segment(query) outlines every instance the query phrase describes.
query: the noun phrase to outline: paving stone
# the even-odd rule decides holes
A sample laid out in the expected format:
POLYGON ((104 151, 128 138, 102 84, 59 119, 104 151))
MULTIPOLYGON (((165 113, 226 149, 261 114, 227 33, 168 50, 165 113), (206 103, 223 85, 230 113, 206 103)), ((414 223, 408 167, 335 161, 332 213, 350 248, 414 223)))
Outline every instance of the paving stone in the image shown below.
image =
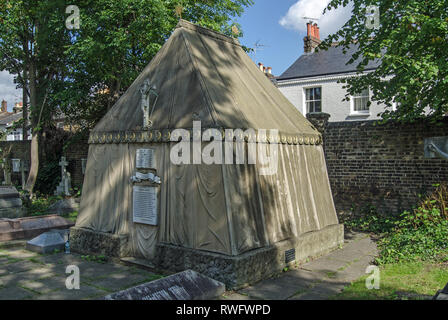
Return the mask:
POLYGON ((125 273, 115 274, 111 274, 107 276, 100 279, 94 280, 85 280, 85 282, 92 286, 111 292, 114 292, 126 289, 155 279, 154 274, 147 272, 147 274, 129 274, 125 273))
POLYGON ((28 261, 24 260, 26 261, 20 261, 3 265, 3 268, 7 270, 10 273, 18 273, 23 272, 37 268, 42 266, 38 264, 28 261))
POLYGON ((8 257, 18 259, 26 259, 36 257, 39 255, 33 252, 21 249, 8 249, 7 252, 8 257))
POLYGON ((273 278, 266 280, 260 282, 252 286, 242 290, 240 292, 249 296, 250 297, 268 300, 284 300, 300 291, 306 290, 310 284, 310 280, 305 278, 301 278, 297 276, 290 276, 286 274, 277 278, 273 278))
POLYGON ((97 298, 101 298, 105 296, 108 292, 88 285, 83 283, 80 284, 80 289, 78 290, 75 289, 71 290, 65 288, 57 291, 53 291, 45 294, 37 295, 34 298, 38 300, 76 300, 97 298))
POLYGON ((245 295, 235 292, 226 292, 218 299, 221 300, 255 300, 249 297, 250 296, 245 295))
POLYGON ((59 290, 66 289, 66 285, 65 284, 66 278, 58 276, 52 276, 54 277, 43 278, 35 280, 27 280, 19 282, 20 286, 42 294, 50 293, 50 292, 59 290))
POLYGON ((22 300, 31 299, 37 296, 37 295, 27 290, 23 289, 19 287, 14 287, 10 288, 0 288, 0 300, 22 300))
POLYGON ((330 298, 341 292, 345 287, 349 283, 340 283, 328 281, 329 282, 325 281, 320 283, 311 289, 303 293, 298 294, 289 299, 292 300, 325 300, 330 298))
POLYGON ((336 260, 334 259, 330 259, 326 257, 322 257, 322 258, 317 259, 307 263, 301 265, 301 269, 317 272, 324 273, 324 274, 336 272, 341 268, 345 267, 348 263, 347 261, 336 260))

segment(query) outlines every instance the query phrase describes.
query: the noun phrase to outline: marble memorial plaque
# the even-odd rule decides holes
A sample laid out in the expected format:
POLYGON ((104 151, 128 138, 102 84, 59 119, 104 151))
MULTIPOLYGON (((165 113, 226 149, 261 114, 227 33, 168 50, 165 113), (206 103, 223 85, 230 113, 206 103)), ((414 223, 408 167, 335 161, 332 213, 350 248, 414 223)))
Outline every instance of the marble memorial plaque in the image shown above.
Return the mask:
POLYGON ((157 191, 156 187, 140 186, 133 186, 133 222, 151 225, 157 225, 157 191))
POLYGON ((143 168, 150 169, 155 167, 154 160, 154 150, 152 149, 137 149, 136 154, 136 168, 143 168))
POLYGON ((157 280, 139 285, 134 287, 108 295, 103 299, 107 300, 202 300, 213 299, 222 295, 226 289, 224 284, 192 270, 188 270, 157 280))

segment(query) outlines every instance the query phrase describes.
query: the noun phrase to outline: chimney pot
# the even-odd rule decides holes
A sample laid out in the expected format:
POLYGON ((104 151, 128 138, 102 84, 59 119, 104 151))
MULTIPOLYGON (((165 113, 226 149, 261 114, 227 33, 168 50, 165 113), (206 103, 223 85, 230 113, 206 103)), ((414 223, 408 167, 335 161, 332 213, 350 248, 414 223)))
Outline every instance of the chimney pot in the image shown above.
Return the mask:
POLYGON ((272 74, 272 67, 268 67, 267 69, 267 73, 270 74, 272 74))

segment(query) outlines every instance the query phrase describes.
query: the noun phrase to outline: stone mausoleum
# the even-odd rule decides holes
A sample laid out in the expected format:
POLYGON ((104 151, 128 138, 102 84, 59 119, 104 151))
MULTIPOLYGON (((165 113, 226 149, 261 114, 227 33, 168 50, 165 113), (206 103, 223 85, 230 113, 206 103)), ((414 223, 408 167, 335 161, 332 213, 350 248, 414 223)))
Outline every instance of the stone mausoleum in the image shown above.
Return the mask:
MULTIPOLYGON (((73 251, 143 259, 160 268, 176 271, 192 269, 225 283, 228 288, 238 288, 266 277, 291 263, 328 252, 343 242, 343 226, 338 223, 328 179, 322 144, 322 136, 282 94, 248 57, 237 40, 182 20, 171 36, 153 59, 124 94, 90 133, 89 150, 79 216, 70 236, 73 251), (248 133, 238 145, 248 152, 250 145, 275 147, 270 155, 277 157, 275 174, 264 174, 266 163, 246 161, 240 164, 173 163, 170 156, 179 139, 184 142, 194 140, 194 122, 201 124, 201 134, 214 127, 225 134, 232 128, 248 133), (175 136, 176 129, 184 129, 184 136, 175 136)), ((206 151, 208 143, 201 142, 202 151, 206 151)))

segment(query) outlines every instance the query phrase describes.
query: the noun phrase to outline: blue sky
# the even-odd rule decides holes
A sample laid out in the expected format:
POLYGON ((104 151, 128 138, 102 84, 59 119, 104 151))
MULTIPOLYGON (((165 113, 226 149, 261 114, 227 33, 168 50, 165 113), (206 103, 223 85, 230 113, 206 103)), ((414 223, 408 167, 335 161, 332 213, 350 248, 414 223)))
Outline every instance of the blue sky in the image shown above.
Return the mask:
POLYGON ((322 15, 324 9, 330 1, 328 0, 255 0, 254 5, 247 8, 241 17, 235 19, 241 26, 245 36, 239 40, 244 45, 253 48, 257 41, 266 46, 257 51, 256 56, 251 52, 250 56, 256 63, 260 62, 267 66, 271 66, 273 74, 277 76, 284 72, 303 52, 303 39, 306 35, 306 20, 302 17, 310 17, 319 19, 320 32, 322 37, 334 32, 344 24, 348 19, 351 11, 349 7, 330 11, 324 15, 322 15))
MULTIPOLYGON (((250 57, 257 63, 260 62, 267 66, 271 66, 273 74, 277 76, 284 72, 303 52, 303 38, 306 32, 299 32, 295 30, 291 30, 281 26, 279 22, 282 17, 285 16, 291 6, 298 1, 294 0, 279 0, 275 1, 269 0, 255 0, 255 4, 245 10, 242 16, 236 20, 241 26, 245 36, 239 40, 244 45, 253 48, 257 41, 266 46, 257 51, 255 60, 255 55, 251 52, 250 57)), ((305 19, 302 23, 306 24, 305 19)))

